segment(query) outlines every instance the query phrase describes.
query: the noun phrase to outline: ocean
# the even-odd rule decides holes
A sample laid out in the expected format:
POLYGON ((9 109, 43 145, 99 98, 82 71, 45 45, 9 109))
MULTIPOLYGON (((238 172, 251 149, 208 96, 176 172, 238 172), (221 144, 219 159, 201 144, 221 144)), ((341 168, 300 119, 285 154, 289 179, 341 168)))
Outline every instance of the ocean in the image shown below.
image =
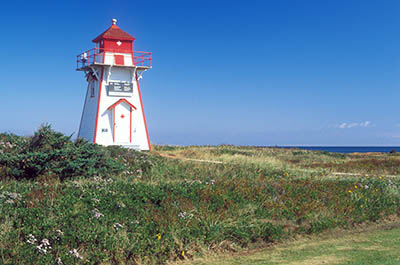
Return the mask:
POLYGON ((282 148, 297 148, 307 150, 326 151, 330 152, 343 153, 352 153, 357 152, 361 153, 372 152, 383 152, 387 153, 393 151, 400 152, 400 146, 282 146, 282 148))

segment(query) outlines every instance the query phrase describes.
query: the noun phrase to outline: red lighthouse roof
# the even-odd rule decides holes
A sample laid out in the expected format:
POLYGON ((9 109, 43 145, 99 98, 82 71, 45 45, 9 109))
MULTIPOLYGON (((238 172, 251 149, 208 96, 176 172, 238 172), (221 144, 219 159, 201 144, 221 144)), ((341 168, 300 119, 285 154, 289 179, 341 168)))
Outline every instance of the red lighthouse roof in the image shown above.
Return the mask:
POLYGON ((111 27, 94 39, 93 38, 93 42, 97 43, 104 39, 115 40, 135 41, 135 38, 129 34, 119 28, 116 24, 116 20, 114 19, 113 18, 113 23, 111 27))

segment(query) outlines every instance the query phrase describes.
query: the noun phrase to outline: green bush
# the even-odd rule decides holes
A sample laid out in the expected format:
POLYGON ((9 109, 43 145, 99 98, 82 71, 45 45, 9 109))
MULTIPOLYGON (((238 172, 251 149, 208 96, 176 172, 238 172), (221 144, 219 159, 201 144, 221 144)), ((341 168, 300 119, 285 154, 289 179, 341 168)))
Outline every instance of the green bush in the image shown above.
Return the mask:
POLYGON ((105 176, 111 174, 117 174, 123 171, 125 166, 112 157, 110 152, 106 149, 98 145, 90 143, 80 138, 73 143, 70 136, 66 136, 51 129, 50 125, 44 125, 30 138, 19 137, 14 135, 3 134, 1 137, 3 143, 0 147, 0 165, 2 177, 21 179, 34 179, 40 176, 55 176, 61 179, 70 178, 80 176, 88 177, 97 176, 105 176))

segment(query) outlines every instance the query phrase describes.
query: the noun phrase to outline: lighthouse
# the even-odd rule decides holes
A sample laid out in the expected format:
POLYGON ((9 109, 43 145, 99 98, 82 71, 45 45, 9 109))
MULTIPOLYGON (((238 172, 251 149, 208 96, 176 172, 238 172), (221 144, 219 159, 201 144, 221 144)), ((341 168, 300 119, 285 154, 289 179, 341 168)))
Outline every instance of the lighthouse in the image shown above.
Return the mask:
POLYGON ((150 150, 150 144, 139 84, 144 72, 151 68, 151 53, 135 51, 133 45, 135 38, 121 29, 116 25, 117 20, 113 18, 111 27, 94 39, 95 47, 77 56, 77 70, 84 72, 87 83, 87 88, 79 130, 78 137, 102 145, 118 145, 139 150, 150 150))

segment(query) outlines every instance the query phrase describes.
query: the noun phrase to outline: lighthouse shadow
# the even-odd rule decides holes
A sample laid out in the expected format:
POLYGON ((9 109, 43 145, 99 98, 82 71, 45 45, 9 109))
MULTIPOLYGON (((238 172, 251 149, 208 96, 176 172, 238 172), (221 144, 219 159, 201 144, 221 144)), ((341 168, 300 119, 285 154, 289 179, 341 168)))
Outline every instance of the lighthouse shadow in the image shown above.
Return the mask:
MULTIPOLYGON (((107 132, 108 135, 112 136, 113 124, 112 110, 107 110, 101 114, 102 118, 107 118, 108 120, 109 125, 106 132, 107 132)), ((104 132, 103 130, 102 128, 102 132, 104 132)))

